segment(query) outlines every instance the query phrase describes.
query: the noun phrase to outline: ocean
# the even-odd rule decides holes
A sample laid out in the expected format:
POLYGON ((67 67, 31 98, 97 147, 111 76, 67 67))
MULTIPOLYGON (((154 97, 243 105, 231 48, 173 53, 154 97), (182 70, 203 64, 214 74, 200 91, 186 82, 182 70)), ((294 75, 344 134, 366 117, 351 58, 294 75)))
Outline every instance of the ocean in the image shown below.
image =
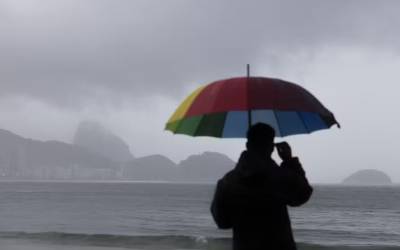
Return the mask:
MULTIPOLYGON (((211 249, 216 250, 230 249, 231 231, 217 230, 209 212, 209 208, 215 185, 208 184, 137 183, 127 182, 0 182, 0 250, 120 250, 124 249, 163 250, 211 249)), ((304 206, 290 209, 295 238, 300 250, 335 250, 400 249, 400 186, 352 187, 329 185, 314 185, 314 193, 310 201, 304 206)))

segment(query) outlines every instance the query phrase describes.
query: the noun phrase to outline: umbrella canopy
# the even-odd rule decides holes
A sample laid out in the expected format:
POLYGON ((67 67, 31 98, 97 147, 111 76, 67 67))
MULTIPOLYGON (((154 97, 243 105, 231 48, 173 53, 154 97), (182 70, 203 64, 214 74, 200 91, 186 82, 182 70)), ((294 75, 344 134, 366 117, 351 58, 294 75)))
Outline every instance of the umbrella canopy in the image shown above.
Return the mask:
POLYGON ((261 122, 271 125, 276 130, 276 135, 280 137, 297 134, 302 134, 329 128, 335 124, 339 125, 331 112, 326 108, 310 93, 299 85, 278 79, 261 77, 240 77, 217 81, 201 87, 196 90, 184 100, 166 124, 166 129, 175 133, 196 136, 207 136, 227 138, 244 138, 250 125, 261 122))

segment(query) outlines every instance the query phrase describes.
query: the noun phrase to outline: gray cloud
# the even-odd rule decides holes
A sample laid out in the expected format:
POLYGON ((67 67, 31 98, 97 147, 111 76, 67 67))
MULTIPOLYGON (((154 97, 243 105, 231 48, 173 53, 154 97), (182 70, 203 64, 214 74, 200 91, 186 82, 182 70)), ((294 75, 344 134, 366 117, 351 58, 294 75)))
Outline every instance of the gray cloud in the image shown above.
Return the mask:
POLYGON ((244 64, 283 64, 285 56, 304 50, 309 53, 323 46, 340 45, 372 46, 398 49, 399 33, 397 29, 400 19, 395 11, 400 5, 397 1, 253 1, 249 2, 235 1, 88 1, 9 1, 2 0, 0 7, 0 55, 0 82, 3 94, 26 95, 54 104, 70 107, 81 107, 87 99, 113 102, 126 98, 134 99, 145 94, 173 95, 181 92, 184 86, 190 83, 208 81, 221 77, 244 74, 244 64))

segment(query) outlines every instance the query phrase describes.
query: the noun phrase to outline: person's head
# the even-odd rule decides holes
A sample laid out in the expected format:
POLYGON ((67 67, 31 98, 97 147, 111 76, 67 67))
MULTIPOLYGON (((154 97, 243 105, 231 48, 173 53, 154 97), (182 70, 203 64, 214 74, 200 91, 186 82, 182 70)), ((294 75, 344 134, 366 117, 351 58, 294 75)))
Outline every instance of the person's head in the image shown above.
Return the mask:
POLYGON ((263 123, 258 123, 256 124, 251 126, 247 132, 247 142, 246 144, 247 150, 255 152, 262 154, 267 154, 269 157, 272 153, 274 148, 274 144, 275 130, 270 125, 263 123))

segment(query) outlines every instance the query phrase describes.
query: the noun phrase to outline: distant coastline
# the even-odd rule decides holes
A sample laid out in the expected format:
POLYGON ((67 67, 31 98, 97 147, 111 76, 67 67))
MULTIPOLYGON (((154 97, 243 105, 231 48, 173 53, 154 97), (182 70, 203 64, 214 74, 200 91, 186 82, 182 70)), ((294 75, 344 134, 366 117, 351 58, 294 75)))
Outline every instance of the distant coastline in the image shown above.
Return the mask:
POLYGON ((85 180, 77 179, 59 179, 61 180, 53 179, 0 179, 0 183, 88 183, 86 184, 95 183, 102 183, 106 184, 119 183, 145 184, 175 184, 180 185, 178 184, 187 185, 214 185, 217 183, 215 182, 196 182, 174 181, 163 181, 141 180, 121 180, 117 179, 101 180, 89 179, 85 180))
MULTIPOLYGON (((141 157, 136 157, 131 153, 127 143, 107 129, 94 122, 85 122, 78 127, 72 144, 58 141, 42 141, 25 138, 6 130, 0 129, 0 181, 65 182, 99 182, 110 183, 114 182, 151 183, 156 183, 213 184, 227 172, 234 168, 236 162, 223 154, 212 151, 190 156, 177 164, 165 156, 158 154, 141 157)), ((312 183, 316 185, 337 185, 360 186, 395 185, 400 185, 400 183, 394 183, 387 174, 376 170, 361 170, 349 176, 341 182, 335 183, 312 183)))
POLYGON ((206 152, 196 155, 192 155, 177 164, 165 156, 157 154, 141 157, 135 157, 131 154, 127 145, 123 140, 95 123, 85 123, 85 130, 80 126, 74 138, 75 144, 71 144, 58 141, 41 141, 24 138, 9 131, 0 129, 0 180, 71 181, 118 181, 159 182, 206 183, 212 183, 223 176, 226 172, 234 168, 235 162, 225 155, 214 152, 206 152), (104 149, 112 147, 114 151, 106 150, 103 155, 104 149), (94 126, 93 130, 89 126, 94 126))
MULTIPOLYGON (((117 179, 101 180, 89 179, 85 180, 81 179, 59 179, 61 180, 53 179, 0 179, 0 183, 67 183, 65 184, 72 183, 70 184, 76 183, 89 184, 91 183, 95 184, 97 183, 112 184, 124 183, 129 184, 129 183, 136 184, 160 184, 183 185, 203 185, 207 186, 216 184, 217 183, 212 181, 204 182, 166 181, 139 180, 121 180, 117 179)), ((347 187, 352 188, 375 187, 391 187, 395 188, 400 187, 400 182, 395 182, 391 184, 378 184, 362 185, 344 184, 340 182, 330 183, 312 182, 311 185, 315 187, 332 187, 345 188, 347 187)))

